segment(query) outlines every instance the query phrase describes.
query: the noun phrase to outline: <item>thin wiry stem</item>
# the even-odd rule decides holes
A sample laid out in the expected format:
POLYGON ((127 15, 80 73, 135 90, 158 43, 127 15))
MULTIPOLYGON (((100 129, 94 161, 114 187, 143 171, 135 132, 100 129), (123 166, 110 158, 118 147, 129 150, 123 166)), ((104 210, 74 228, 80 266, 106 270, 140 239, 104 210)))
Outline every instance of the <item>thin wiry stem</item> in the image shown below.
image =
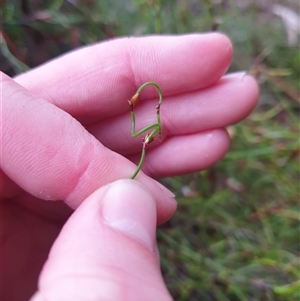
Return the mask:
POLYGON ((134 173, 131 177, 131 179, 134 179, 137 175, 141 169, 143 165, 145 158, 145 148, 143 147, 140 160, 139 164, 138 164, 137 168, 134 173))
POLYGON ((130 106, 131 112, 131 117, 132 121, 131 132, 132 137, 136 137, 148 132, 143 140, 143 144, 141 156, 140 161, 135 172, 131 177, 131 179, 134 179, 142 168, 145 159, 146 151, 146 146, 151 143, 154 139, 155 135, 158 133, 160 140, 161 136, 161 125, 160 112, 160 108, 162 101, 162 92, 160 87, 157 83, 153 82, 147 82, 140 86, 132 98, 128 102, 130 106), (148 86, 153 86, 157 89, 159 96, 158 106, 157 104, 156 109, 157 122, 153 124, 149 125, 145 127, 139 131, 135 132, 135 124, 136 126, 135 118, 134 107, 138 101, 139 95, 143 89, 148 86), (149 133, 150 129, 152 131, 149 133))

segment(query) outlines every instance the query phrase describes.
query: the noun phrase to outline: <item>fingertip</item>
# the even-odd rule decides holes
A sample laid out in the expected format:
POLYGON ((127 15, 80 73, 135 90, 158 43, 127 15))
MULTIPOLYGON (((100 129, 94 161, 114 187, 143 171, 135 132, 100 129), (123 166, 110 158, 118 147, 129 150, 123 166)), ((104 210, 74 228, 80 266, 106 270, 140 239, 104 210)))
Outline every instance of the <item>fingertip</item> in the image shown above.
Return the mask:
POLYGON ((240 101, 235 103, 236 105, 236 109, 240 113, 236 115, 236 119, 231 123, 235 123, 240 121, 247 117, 253 110, 257 104, 259 97, 259 86, 255 78, 249 74, 245 71, 242 71, 228 74, 221 79, 221 81, 226 81, 230 80, 234 84, 235 92, 234 96, 238 95, 240 101))
POLYGON ((153 252, 156 244, 155 244, 156 214, 156 203, 154 198, 150 192, 138 181, 126 179, 122 179, 114 182, 108 185, 106 192, 102 200, 101 213, 104 220, 108 225, 140 241, 148 247, 153 252))
POLYGON ((249 90, 252 91, 253 105, 255 106, 257 104, 259 96, 260 90, 259 85, 256 79, 251 75, 247 73, 243 79, 242 80, 246 82, 247 85, 249 90))
POLYGON ((228 60, 229 61, 231 61, 233 53, 233 46, 231 40, 226 34, 219 32, 215 32, 206 34, 204 35, 207 35, 207 40, 217 47, 222 49, 222 52, 219 53, 224 56, 224 58, 228 60))

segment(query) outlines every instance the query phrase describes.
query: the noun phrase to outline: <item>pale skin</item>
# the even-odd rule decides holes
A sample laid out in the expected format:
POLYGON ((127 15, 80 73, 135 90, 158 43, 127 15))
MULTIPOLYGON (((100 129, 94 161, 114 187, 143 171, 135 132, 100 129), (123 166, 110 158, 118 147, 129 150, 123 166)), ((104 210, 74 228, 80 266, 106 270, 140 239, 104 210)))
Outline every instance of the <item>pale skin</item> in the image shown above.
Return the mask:
MULTIPOLYGON (((172 300, 162 280, 157 259, 155 236, 155 226, 171 218, 176 208, 176 201, 170 192, 159 185, 152 179, 198 171, 214 164, 224 156, 229 146, 229 136, 224 128, 245 118, 255 106, 259 94, 255 80, 243 73, 224 75, 231 62, 232 48, 228 38, 220 34, 127 38, 96 44, 66 55, 45 65, 12 79, 2 73, 1 80, 2 96, 1 161, 2 261, 3 267, 2 300, 28 300, 36 292, 32 300, 108 300, 112 301, 151 300, 172 300), (162 137, 149 145, 143 168, 134 181, 130 179, 141 156, 141 137, 131 138, 131 120, 128 102, 139 86, 148 81, 159 82, 164 99, 161 109, 162 137), (51 246, 52 250, 42 273, 41 268, 46 260, 51 246), (71 208, 76 210, 70 219, 71 208)), ((144 90, 135 109, 138 130, 154 122, 157 102, 157 92, 152 88, 144 90)))

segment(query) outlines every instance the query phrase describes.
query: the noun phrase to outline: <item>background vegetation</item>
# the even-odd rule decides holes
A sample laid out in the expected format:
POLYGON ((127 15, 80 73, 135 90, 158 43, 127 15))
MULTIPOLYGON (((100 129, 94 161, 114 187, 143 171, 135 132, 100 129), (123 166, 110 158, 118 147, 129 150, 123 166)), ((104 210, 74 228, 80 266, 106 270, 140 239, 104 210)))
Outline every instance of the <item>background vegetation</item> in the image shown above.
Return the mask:
POLYGON ((203 32, 218 30, 224 32, 232 39, 235 51, 234 58, 230 71, 247 70, 257 78, 261 87, 260 100, 254 113, 243 122, 228 128, 232 141, 231 149, 225 159, 211 169, 181 177, 162 179, 163 183, 173 190, 178 195, 179 207, 175 216, 158 230, 159 247, 164 278, 175 300, 185 301, 238 300, 300 300, 299 261, 300 246, 299 227, 299 79, 300 62, 299 41, 299 2, 295 0, 278 1, 230 0, 132 0, 71 0, 67 1, 59 0, 1 0, 1 70, 12 76, 72 49, 104 39, 126 35, 141 35, 155 33, 174 33, 203 32))

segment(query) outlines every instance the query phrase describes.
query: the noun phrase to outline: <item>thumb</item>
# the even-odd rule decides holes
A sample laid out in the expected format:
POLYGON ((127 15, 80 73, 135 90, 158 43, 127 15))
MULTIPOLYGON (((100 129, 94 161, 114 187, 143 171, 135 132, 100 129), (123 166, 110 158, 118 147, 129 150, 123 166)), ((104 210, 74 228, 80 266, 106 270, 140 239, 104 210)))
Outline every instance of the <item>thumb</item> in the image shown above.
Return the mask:
POLYGON ((38 292, 32 297, 31 301, 70 301, 123 301, 154 300, 168 301, 172 300, 164 284, 161 274, 156 251, 156 207, 155 199, 139 182, 131 180, 119 180, 97 190, 84 201, 67 222, 55 242, 51 250, 47 261, 40 276, 38 292))

